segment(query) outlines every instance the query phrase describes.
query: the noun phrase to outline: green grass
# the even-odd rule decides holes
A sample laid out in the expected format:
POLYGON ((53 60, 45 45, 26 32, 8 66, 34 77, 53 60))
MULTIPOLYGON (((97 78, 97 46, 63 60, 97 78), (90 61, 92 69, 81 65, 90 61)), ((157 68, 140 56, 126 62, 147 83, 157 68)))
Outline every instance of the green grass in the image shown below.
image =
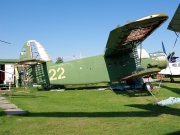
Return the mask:
MULTIPOLYGON (((11 96, 11 101, 24 110, 28 112, 25 116, 6 116, 1 109, 0 112, 0 135, 45 135, 49 134, 54 135, 60 135, 64 134, 71 135, 97 135, 101 134, 106 135, 133 135, 145 134, 162 135, 167 134, 180 133, 180 104, 176 104, 167 106, 162 106, 154 105, 154 98, 146 91, 130 91, 128 92, 124 91, 114 93, 113 91, 107 90, 103 91, 91 90, 68 90, 59 92, 41 91, 35 91, 34 89, 29 92, 23 93, 25 92, 13 92, 11 96)), ((160 91, 156 96, 160 100, 165 99, 171 96, 180 97, 180 84, 177 85, 168 83, 162 83, 160 91)), ((153 94, 158 91, 153 90, 153 94)))

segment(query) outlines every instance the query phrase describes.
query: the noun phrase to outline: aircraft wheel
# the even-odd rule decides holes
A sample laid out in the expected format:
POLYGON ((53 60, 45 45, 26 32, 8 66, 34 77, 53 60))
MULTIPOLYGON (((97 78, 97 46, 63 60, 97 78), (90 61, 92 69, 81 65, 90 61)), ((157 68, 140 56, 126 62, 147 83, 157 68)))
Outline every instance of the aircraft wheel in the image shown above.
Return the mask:
POLYGON ((169 82, 174 83, 174 79, 170 79, 172 80, 169 82))
POLYGON ((144 83, 142 86, 143 90, 149 90, 147 91, 152 90, 152 86, 151 83, 144 83))

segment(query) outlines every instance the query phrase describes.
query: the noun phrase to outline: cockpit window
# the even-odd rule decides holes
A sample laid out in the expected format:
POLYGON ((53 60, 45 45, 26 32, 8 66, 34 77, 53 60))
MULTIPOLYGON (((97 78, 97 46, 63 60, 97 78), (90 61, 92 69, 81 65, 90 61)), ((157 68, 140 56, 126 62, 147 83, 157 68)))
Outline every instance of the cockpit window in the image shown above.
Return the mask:
POLYGON ((155 57, 156 55, 156 53, 150 53, 151 58, 152 57, 155 57))
POLYGON ((161 56, 166 56, 165 53, 161 52, 155 52, 157 53, 152 53, 148 54, 152 57, 161 56))
POLYGON ((160 56, 165 56, 165 54, 161 52, 158 52, 157 55, 160 56))
POLYGON ((177 67, 177 64, 172 64, 173 67, 177 67))

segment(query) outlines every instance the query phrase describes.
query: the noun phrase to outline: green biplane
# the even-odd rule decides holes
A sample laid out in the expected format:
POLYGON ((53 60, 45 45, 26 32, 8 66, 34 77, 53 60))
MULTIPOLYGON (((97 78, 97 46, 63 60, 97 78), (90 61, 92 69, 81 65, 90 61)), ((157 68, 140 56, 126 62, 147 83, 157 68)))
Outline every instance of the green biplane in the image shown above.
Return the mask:
POLYGON ((145 75, 156 73, 163 69, 167 67, 167 63, 166 55, 162 52, 158 52, 150 54, 145 55, 144 57, 141 49, 138 54, 137 46, 139 45, 159 27, 168 19, 168 15, 159 13, 161 14, 155 14, 144 17, 124 25, 115 29, 110 32, 108 40, 106 45, 104 54, 87 58, 84 58, 58 64, 53 63, 51 59, 41 44, 35 40, 30 40, 26 42, 22 49, 20 53, 20 60, 16 63, 22 67, 27 71, 23 74, 29 76, 24 80, 28 81, 28 80, 38 84, 43 84, 60 85, 67 86, 84 85, 84 86, 97 84, 102 83, 112 84, 114 82, 119 82, 124 81, 129 84, 133 84, 136 83, 135 79, 140 78, 145 75))

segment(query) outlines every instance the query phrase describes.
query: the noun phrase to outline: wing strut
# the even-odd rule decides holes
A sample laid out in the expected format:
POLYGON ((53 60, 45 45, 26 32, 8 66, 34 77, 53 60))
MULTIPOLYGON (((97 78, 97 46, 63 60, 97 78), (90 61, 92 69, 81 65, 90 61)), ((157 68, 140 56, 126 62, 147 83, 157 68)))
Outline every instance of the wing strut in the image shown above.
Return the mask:
POLYGON ((180 35, 175 32, 176 36, 177 36, 173 47, 174 48, 176 44, 177 40, 179 36, 180 35))

